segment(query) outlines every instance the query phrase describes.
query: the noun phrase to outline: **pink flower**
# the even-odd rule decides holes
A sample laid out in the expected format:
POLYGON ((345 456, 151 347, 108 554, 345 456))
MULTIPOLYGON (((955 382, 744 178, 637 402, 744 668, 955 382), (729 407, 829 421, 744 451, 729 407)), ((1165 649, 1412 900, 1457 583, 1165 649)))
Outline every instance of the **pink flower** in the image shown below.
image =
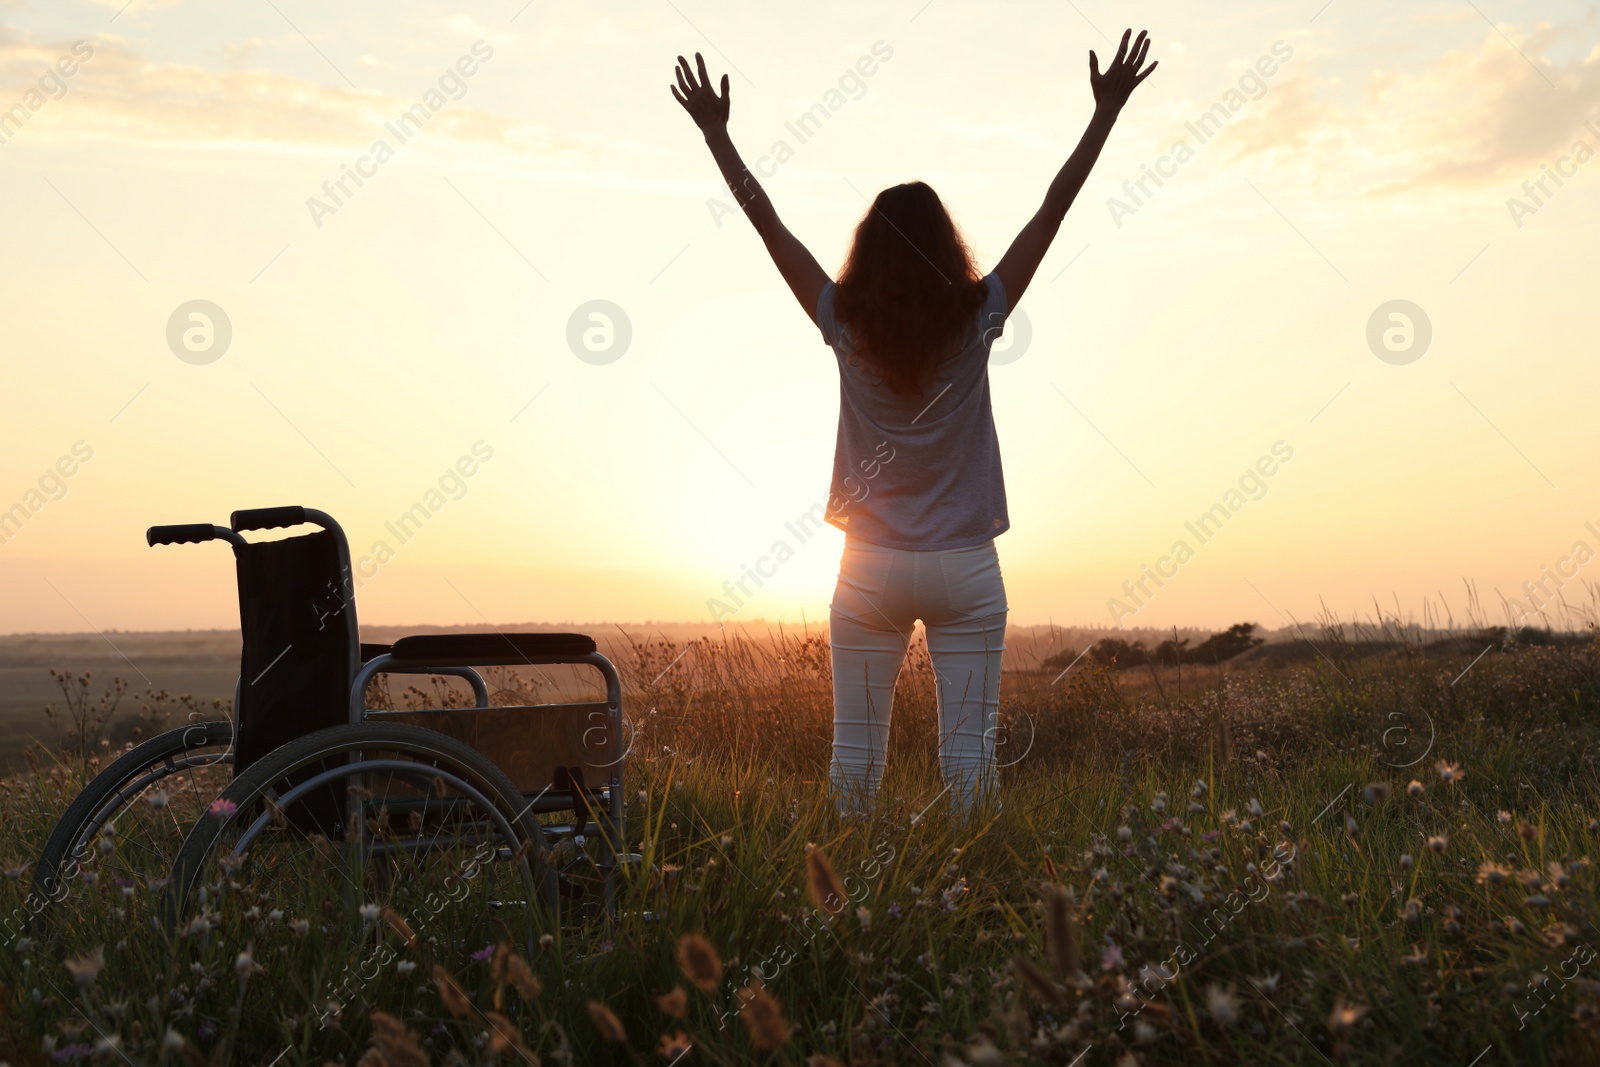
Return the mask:
POLYGON ((237 812, 239 806, 234 802, 220 796, 212 802, 208 810, 210 814, 226 817, 231 816, 237 812))

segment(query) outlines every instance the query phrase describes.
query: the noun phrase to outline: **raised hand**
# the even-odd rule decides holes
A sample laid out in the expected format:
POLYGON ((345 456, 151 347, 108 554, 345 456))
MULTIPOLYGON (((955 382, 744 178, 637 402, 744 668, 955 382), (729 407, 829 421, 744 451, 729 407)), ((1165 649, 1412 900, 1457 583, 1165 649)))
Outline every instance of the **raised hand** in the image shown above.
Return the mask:
POLYGON ((1148 51, 1150 43, 1145 31, 1141 31, 1130 50, 1129 38, 1132 32, 1130 27, 1123 35, 1115 57, 1105 72, 1101 73, 1095 51, 1090 51, 1091 84, 1097 106, 1119 109, 1124 105, 1134 89, 1156 69, 1157 63, 1153 62, 1141 72, 1139 69, 1148 51))
POLYGON ((677 86, 669 86, 675 99, 682 105, 704 134, 719 128, 725 128, 729 117, 729 80, 726 74, 722 75, 720 96, 712 89, 704 60, 699 52, 695 56, 698 67, 698 78, 686 59, 680 55, 676 69, 677 86))

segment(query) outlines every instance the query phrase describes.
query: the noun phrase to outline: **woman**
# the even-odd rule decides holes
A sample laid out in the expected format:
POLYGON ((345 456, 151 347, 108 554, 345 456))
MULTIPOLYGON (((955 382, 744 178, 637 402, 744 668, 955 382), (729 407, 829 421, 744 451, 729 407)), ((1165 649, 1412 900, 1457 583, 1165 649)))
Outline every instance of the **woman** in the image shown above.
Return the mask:
POLYGON ((993 747, 1007 606, 994 540, 1010 526, 987 375, 989 349, 1022 296, 1131 93, 1157 65, 1140 70, 1150 44, 1144 32, 1130 45, 1127 31, 1106 73, 1089 53, 1095 111, 1077 147, 1051 183, 1044 200, 991 274, 983 277, 935 191, 918 181, 881 191, 860 224, 837 284, 788 230, 730 140, 728 77, 715 92, 699 53, 696 72, 680 55, 672 93, 700 128, 722 174, 792 291, 836 354, 841 384, 841 404, 828 521, 846 531, 846 542, 830 615, 835 714, 831 779, 843 811, 860 810, 875 795, 884 766, 894 685, 917 620, 922 620, 937 682, 941 769, 959 810, 970 811, 993 785, 993 747))

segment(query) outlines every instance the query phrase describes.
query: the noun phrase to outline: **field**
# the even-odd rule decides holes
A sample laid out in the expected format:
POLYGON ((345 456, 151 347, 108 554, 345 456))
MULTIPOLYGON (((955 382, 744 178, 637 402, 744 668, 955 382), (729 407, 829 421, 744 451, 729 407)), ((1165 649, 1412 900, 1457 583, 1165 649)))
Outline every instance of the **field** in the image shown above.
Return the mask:
MULTIPOLYGON (((293 1064, 599 1063, 1114 1064, 1589 1064, 1600 1062, 1600 894, 1592 858, 1600 839, 1600 643, 1492 630, 1450 636, 1328 623, 1215 666, 1038 668, 1069 641, 1041 629, 1011 643, 1003 686, 1000 801, 962 821, 940 797, 930 666, 919 646, 899 685, 882 803, 869 817, 841 820, 826 791, 831 705, 826 641, 814 631, 720 637, 636 630, 612 638, 630 719, 628 848, 642 858, 625 869, 615 923, 592 906, 591 841, 559 850, 578 890, 561 923, 520 924, 491 875, 466 880, 461 898, 424 898, 417 887, 458 862, 443 852, 405 878, 363 882, 352 901, 347 873, 321 853, 265 871, 262 861, 217 870, 200 915, 170 941, 150 928, 161 879, 129 856, 142 832, 169 851, 214 793, 144 798, 100 841, 45 923, 6 924, 0 956, 0 1058, 14 1064, 77 1062, 293 1064)), ((0 788, 8 818, 0 836, 0 910, 23 916, 31 863, 61 808, 135 730, 169 725, 232 689, 227 635, 167 635, 174 672, 192 651, 188 676, 151 674, 153 644, 132 655, 155 685, 197 696, 113 719, 107 745, 8 707, 15 764, 0 788)), ((101 639, 40 639, 25 658, 8 644, 0 669, 26 672, 45 701, 53 684, 39 659, 78 652, 97 661, 91 681, 67 686, 91 713, 120 661, 101 639)))

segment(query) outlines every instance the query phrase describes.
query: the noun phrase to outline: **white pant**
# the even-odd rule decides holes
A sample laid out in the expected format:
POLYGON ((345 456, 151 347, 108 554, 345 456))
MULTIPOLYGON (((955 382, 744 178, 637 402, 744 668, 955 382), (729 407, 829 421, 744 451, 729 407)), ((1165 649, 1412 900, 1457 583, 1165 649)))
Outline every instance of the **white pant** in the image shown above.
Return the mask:
POLYGON ((1008 607, 994 541, 962 549, 922 552, 894 549, 847 538, 830 615, 835 717, 831 780, 842 811, 859 810, 876 794, 885 761, 894 687, 917 620, 922 620, 936 678, 941 770, 957 808, 965 811, 992 783, 1001 662, 1008 607))

